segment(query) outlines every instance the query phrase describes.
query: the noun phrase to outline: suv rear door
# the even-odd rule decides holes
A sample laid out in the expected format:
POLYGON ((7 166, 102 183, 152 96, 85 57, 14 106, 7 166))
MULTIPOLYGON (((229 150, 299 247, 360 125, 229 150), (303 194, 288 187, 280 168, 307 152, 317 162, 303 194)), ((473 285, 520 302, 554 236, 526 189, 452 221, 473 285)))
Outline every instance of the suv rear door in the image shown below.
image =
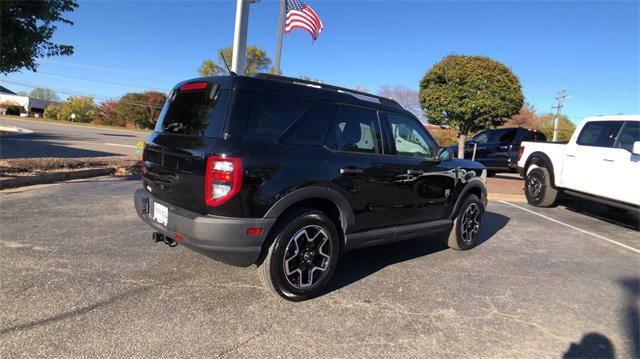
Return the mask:
POLYGON ((398 185, 399 176, 405 173, 404 169, 393 156, 389 156, 387 146, 383 144, 378 110, 356 106, 338 104, 335 108, 334 119, 328 134, 326 146, 332 150, 326 165, 331 179, 330 186, 339 192, 346 198, 353 210, 355 221, 354 232, 397 225, 402 221, 402 201, 408 198, 410 190, 398 185))
POLYGON ((206 167, 206 157, 213 152, 222 134, 226 112, 231 91, 218 89, 218 85, 209 82, 183 83, 174 89, 165 104, 160 114, 153 133, 148 136, 143 155, 144 173, 144 187, 157 198, 179 207, 202 213, 206 212, 204 197, 204 175, 206 167))

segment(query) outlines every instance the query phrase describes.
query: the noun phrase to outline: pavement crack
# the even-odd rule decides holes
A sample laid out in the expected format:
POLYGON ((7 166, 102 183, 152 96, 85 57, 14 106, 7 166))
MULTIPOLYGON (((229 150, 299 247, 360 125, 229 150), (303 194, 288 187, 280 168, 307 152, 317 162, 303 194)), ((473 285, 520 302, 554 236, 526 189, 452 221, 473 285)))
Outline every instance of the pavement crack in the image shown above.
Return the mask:
POLYGON ((223 350, 214 357, 219 358, 220 358, 226 355, 255 340, 262 336, 263 336, 273 328, 275 324, 271 324, 268 328, 253 335, 246 339, 227 348, 223 350))

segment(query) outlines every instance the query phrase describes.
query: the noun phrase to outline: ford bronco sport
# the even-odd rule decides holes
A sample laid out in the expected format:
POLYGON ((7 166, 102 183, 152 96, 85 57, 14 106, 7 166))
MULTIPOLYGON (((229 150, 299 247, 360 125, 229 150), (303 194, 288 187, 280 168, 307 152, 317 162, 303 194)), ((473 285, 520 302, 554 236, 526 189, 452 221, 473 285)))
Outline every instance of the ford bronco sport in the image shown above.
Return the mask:
POLYGON ((154 239, 173 245, 177 243, 227 264, 238 266, 257 265, 259 277, 267 289, 289 300, 303 300, 318 295, 331 279, 341 253, 349 250, 444 232, 450 247, 465 250, 477 245, 486 202, 486 169, 477 162, 453 159, 450 150, 441 149, 414 115, 392 100, 348 89, 286 77, 261 74, 253 76, 228 76, 199 78, 180 83, 172 91, 144 148, 142 168, 143 186, 134 193, 137 214, 154 229, 154 239))

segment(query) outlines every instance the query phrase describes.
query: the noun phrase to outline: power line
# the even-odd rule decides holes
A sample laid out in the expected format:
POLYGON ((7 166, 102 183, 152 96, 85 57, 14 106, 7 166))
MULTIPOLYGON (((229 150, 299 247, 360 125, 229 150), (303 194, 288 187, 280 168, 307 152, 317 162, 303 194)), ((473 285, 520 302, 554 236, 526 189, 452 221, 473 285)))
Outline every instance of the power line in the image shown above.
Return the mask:
POLYGON ((80 93, 75 91, 53 88, 46 86, 35 84, 31 84, 5 79, 1 79, 0 81, 15 85, 27 87, 32 89, 39 88, 47 88, 56 92, 57 92, 73 96, 91 97, 95 99, 106 101, 115 101, 127 104, 141 106, 149 107, 158 109, 162 109, 162 106, 124 100, 120 99, 93 95, 93 94, 80 93))
POLYGON ((39 71, 38 74, 50 77, 68 79, 82 81, 92 82, 110 85, 113 85, 125 87, 135 87, 142 88, 150 90, 159 91, 154 88, 148 86, 142 85, 131 84, 115 82, 101 80, 93 79, 78 77, 63 75, 58 74, 39 71))

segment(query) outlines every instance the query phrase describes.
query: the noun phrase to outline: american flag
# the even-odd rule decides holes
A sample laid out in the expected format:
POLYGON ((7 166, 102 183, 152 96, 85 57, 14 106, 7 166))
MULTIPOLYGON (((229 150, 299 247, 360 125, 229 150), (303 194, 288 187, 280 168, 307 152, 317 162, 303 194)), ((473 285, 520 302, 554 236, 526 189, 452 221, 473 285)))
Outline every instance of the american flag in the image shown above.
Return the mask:
POLYGON ((285 33, 288 33, 295 28, 299 28, 308 31, 314 40, 316 40, 323 28, 323 24, 319 17, 316 13, 310 6, 299 0, 286 0, 286 10, 285 33))

